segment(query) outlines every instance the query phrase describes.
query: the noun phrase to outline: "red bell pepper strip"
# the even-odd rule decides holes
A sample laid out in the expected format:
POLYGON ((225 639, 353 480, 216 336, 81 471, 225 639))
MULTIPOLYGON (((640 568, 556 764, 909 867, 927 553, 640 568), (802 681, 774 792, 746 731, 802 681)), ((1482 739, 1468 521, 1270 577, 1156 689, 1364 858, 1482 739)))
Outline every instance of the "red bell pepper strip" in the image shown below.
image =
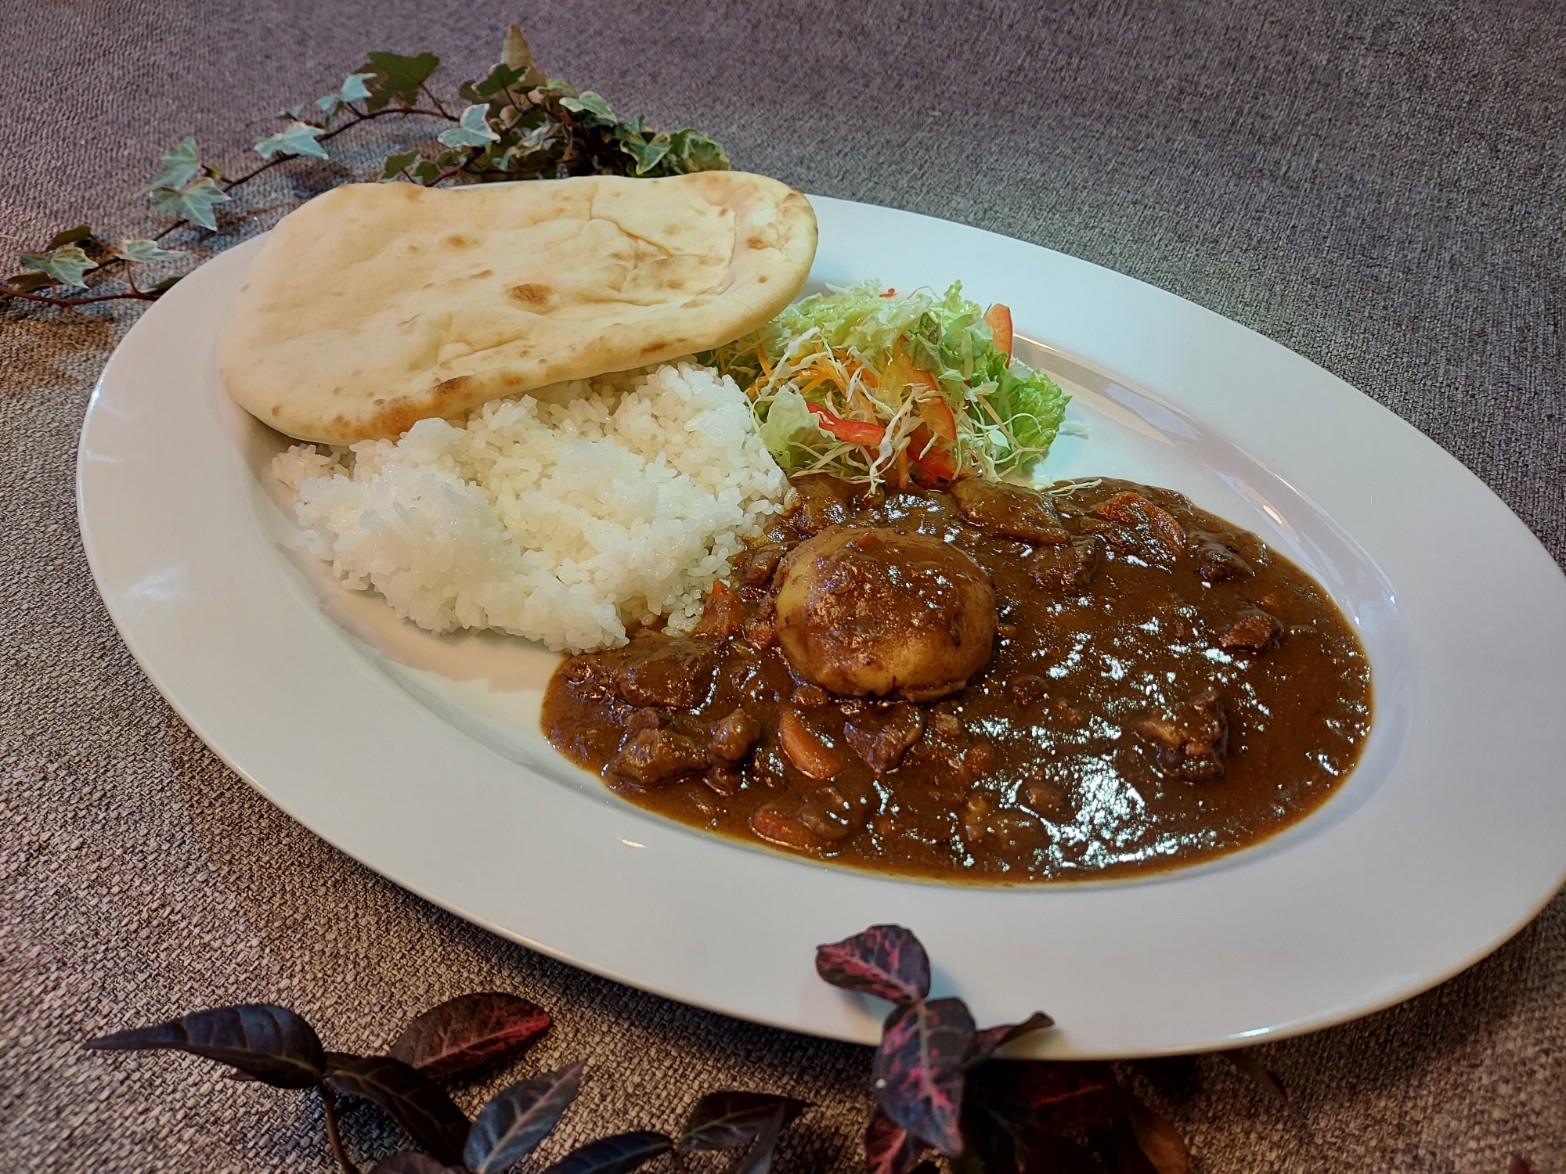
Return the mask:
POLYGON ((935 441, 929 429, 921 425, 910 434, 909 447, 909 456, 915 467, 941 481, 951 481, 957 477, 957 466, 953 453, 935 441))
POLYGON ((879 447, 887 429, 876 423, 841 419, 821 405, 807 404, 809 410, 818 417, 821 426, 834 436, 844 442, 869 447, 879 447))
POLYGON ((925 396, 918 401, 918 407, 921 417, 934 435, 949 444, 954 443, 957 435, 957 426, 954 414, 949 404, 942 396, 925 396))

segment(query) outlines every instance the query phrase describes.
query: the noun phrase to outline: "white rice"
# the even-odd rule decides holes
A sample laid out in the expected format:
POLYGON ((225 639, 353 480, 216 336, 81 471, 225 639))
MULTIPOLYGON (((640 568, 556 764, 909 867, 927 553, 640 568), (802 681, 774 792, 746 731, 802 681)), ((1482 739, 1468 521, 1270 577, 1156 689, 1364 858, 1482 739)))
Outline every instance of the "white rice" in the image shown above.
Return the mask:
POLYGON ((787 481, 758 437, 745 396, 732 381, 706 368, 682 362, 645 372, 566 384, 528 396, 488 403, 463 422, 421 421, 396 441, 365 441, 343 450, 297 445, 275 458, 274 473, 297 494, 296 515, 312 549, 350 589, 378 591, 398 614, 433 632, 491 628, 575 652, 625 643, 626 625, 666 617, 668 631, 688 631, 699 617, 707 589, 728 572, 729 561, 780 507, 787 481))

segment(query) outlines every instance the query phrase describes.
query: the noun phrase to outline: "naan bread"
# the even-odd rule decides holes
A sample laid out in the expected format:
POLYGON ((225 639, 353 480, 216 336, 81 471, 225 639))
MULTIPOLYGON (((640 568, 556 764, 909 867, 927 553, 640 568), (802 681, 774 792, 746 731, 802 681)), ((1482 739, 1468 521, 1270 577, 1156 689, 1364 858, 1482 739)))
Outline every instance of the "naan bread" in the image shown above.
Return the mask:
POLYGON ((221 375, 232 398, 261 421, 297 439, 338 444, 398 436, 420 418, 453 417, 494 398, 517 395, 549 384, 658 363, 729 341, 765 323, 790 301, 807 276, 817 241, 814 213, 801 193, 767 177, 737 172, 705 172, 670 178, 591 177, 445 190, 400 183, 344 185, 313 199, 283 219, 266 241, 220 332, 217 356, 221 375))

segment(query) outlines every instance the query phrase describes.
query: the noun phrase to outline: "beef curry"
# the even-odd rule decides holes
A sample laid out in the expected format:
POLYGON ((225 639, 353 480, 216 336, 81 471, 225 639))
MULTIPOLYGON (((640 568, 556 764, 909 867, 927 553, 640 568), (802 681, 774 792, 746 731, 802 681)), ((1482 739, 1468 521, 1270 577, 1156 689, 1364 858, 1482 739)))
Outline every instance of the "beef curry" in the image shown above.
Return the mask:
POLYGON ((544 700, 543 726, 553 744, 633 802, 690 825, 861 868, 942 879, 999 882, 1080 879, 1165 869, 1231 851, 1271 834, 1314 810, 1352 769, 1370 724, 1369 664, 1353 632, 1319 585, 1256 538, 1163 489, 1110 480, 1065 483, 1044 491, 977 480, 884 494, 819 475, 795 479, 793 503, 714 589, 697 630, 686 637, 644 630, 622 648, 570 657, 556 672, 544 700))

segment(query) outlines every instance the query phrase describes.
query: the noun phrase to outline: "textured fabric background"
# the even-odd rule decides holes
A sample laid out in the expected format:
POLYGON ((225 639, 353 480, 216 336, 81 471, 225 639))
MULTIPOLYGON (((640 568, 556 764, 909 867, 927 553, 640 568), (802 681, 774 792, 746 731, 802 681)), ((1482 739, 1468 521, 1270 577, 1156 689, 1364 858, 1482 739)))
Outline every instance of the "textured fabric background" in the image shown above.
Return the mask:
MULTIPOLYGON (((545 66, 666 127, 694 124, 720 137, 736 162, 810 190, 958 219, 1072 253, 1173 291, 1270 336, 1353 383, 1448 447, 1517 511, 1559 561, 1566 556, 1566 442, 1562 442, 1566 21, 1561 4, 1430 0, 1045 3, 572 3, 123 0, 0 0, 0 36, 8 61, 0 111, 0 252, 7 257, 80 220, 127 233, 159 227, 132 193, 161 151, 191 132, 236 171, 273 111, 328 91, 373 48, 441 53, 453 81, 491 62, 505 24, 520 19, 545 66)), ((820 1103, 784 1143, 782 1170, 852 1170, 867 1104, 867 1051, 728 1021, 602 981, 489 936, 404 893, 328 847, 251 792, 191 735, 133 664, 102 609, 81 552, 73 511, 73 448, 91 385, 136 310, 0 314, 0 1163, 12 1171, 327 1170, 320 1113, 291 1095, 223 1080, 216 1068, 183 1058, 83 1054, 84 1037, 215 1003, 266 998, 296 1006, 345 1050, 383 1045, 388 1026, 446 996, 484 987, 516 990, 552 1008, 559 1021, 526 1068, 586 1058, 592 1076, 551 1151, 626 1127, 672 1127, 699 1092, 722 1085, 785 1091, 820 1103)), ((1500 1174, 1515 1151, 1544 1171, 1566 1171, 1566 902, 1561 899, 1489 960, 1419 999, 1346 1027, 1258 1049, 1294 1094, 1280 1109, 1212 1057, 1151 1069, 1204 1171, 1395 1171, 1401 1174, 1500 1174)), ((252 203, 275 212, 291 193, 281 179, 252 203)))

